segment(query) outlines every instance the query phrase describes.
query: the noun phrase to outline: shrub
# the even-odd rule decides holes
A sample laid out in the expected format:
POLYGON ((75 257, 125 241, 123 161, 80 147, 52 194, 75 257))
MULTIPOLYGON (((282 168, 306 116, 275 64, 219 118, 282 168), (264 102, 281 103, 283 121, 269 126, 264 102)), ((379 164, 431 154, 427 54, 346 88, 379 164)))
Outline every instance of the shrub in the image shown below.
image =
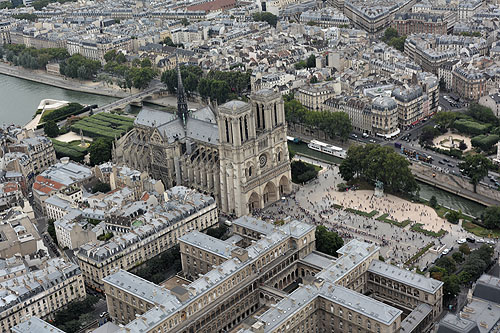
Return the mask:
POLYGON ((491 135, 479 135, 472 138, 471 141, 472 146, 477 147, 484 151, 488 151, 499 141, 500 137, 499 135, 493 134, 491 135))
POLYGON ((476 135, 485 134, 491 129, 492 125, 480 123, 472 120, 466 119, 456 119, 453 125, 459 132, 467 134, 476 135))
POLYGON ((314 166, 310 164, 300 161, 294 161, 291 163, 291 167, 292 181, 295 183, 305 183, 317 177, 318 172, 314 166))

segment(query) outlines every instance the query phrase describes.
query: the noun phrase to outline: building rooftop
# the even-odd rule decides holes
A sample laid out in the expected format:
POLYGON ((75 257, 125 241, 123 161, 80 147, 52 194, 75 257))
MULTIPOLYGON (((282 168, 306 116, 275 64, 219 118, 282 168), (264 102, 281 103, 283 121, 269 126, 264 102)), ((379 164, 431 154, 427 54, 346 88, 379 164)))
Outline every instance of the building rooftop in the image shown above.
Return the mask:
POLYGON ((180 306, 180 303, 174 295, 172 295, 170 291, 154 283, 153 283, 126 271, 120 269, 119 271, 103 278, 102 281, 126 291, 131 294, 148 302, 157 305, 171 303, 176 306, 180 306))
POLYGON ((402 269, 395 266, 378 260, 371 261, 368 271, 391 279, 429 293, 433 294, 440 289, 443 284, 443 282, 430 278, 425 277, 425 276, 402 269))
POLYGON ((317 267, 321 269, 322 269, 331 265, 335 260, 335 258, 330 258, 320 252, 315 252, 315 251, 300 260, 309 264, 317 267))
POLYGON ((195 230, 191 232, 186 234, 179 238, 179 241, 183 242, 187 244, 227 259, 231 258, 231 251, 239 247, 237 247, 227 242, 213 237, 195 230))
POLYGON ((13 327, 11 330, 14 333, 35 333, 33 332, 40 333, 65 333, 65 332, 46 322, 37 317, 33 316, 26 320, 13 327))

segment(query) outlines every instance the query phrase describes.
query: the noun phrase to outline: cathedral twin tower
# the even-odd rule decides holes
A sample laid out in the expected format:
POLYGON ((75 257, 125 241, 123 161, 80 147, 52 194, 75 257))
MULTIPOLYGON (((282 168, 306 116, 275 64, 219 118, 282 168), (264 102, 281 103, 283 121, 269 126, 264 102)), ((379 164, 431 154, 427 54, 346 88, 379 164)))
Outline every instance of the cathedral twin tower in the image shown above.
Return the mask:
POLYGON ((286 126, 283 100, 280 93, 266 89, 252 93, 249 102, 235 100, 216 107, 208 106, 192 112, 187 112, 187 105, 180 77, 180 88, 178 92, 178 112, 173 114, 158 110, 144 109, 137 115, 133 129, 117 141, 113 156, 115 162, 127 164, 142 171, 148 171, 153 178, 161 180, 168 187, 176 185, 185 185, 213 195, 217 200, 222 212, 239 216, 248 214, 273 202, 291 191, 291 181, 290 166, 286 135, 286 126))

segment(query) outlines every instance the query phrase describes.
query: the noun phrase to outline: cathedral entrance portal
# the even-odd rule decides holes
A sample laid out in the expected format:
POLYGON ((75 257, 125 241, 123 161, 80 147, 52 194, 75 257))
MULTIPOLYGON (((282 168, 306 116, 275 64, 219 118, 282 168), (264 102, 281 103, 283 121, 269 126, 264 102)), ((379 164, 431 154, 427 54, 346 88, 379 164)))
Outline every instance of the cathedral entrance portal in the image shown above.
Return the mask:
POLYGON ((279 183, 279 190, 280 196, 282 196, 290 192, 290 183, 287 177, 286 176, 282 176, 279 183))
POLYGON ((248 202, 249 207, 249 211, 251 212, 256 209, 260 209, 260 199, 258 194, 254 192, 252 192, 248 202))
POLYGON ((270 203, 277 201, 277 191, 276 187, 273 182, 268 182, 265 187, 264 189, 263 196, 264 206, 270 203))

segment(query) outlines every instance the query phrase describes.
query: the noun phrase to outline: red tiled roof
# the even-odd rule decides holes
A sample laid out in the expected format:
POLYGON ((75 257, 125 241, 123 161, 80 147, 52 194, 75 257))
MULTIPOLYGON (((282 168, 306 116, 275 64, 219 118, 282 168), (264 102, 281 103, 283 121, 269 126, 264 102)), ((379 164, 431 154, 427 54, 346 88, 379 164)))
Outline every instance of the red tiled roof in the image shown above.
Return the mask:
POLYGON ((59 190, 64 187, 64 185, 60 183, 47 178, 39 175, 36 178, 35 182, 33 185, 33 189, 42 192, 46 194, 50 193, 50 192, 59 190))
POLYGON ((214 0, 216 1, 211 1, 187 7, 188 12, 189 11, 203 11, 208 12, 220 10, 224 10, 229 9, 234 7, 236 3, 236 0, 214 0))
POLYGON ((9 183, 5 183, 3 188, 3 192, 6 193, 18 190, 19 189, 19 185, 17 183, 13 182, 7 182, 9 183))
POLYGON ((150 195, 146 192, 145 192, 141 199, 143 201, 147 201, 149 199, 150 195))

